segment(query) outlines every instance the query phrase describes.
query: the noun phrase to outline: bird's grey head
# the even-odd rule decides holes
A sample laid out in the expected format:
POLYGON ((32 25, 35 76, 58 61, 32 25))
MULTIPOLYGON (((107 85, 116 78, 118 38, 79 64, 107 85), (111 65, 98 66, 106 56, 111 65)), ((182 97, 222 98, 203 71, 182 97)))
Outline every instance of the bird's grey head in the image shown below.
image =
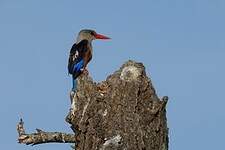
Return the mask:
POLYGON ((83 40, 88 40, 90 42, 95 39, 95 36, 94 36, 96 33, 94 30, 84 29, 80 31, 77 38, 77 42, 79 42, 83 40))
POLYGON ((77 38, 77 43, 78 43, 83 40, 89 40, 87 41, 91 42, 96 39, 110 39, 109 37, 99 34, 97 34, 94 30, 88 29, 84 29, 80 31, 77 38))

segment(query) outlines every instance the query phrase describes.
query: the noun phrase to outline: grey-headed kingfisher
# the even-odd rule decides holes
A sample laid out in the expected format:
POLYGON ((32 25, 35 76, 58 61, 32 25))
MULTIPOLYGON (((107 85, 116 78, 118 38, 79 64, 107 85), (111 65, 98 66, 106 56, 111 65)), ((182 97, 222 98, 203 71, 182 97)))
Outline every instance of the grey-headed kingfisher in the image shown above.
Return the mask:
POLYGON ((70 51, 70 53, 68 63, 68 73, 72 75, 72 79, 73 83, 72 92, 75 92, 76 88, 76 80, 83 72, 87 71, 87 65, 90 61, 92 58, 92 50, 93 52, 92 45, 92 41, 96 39, 110 39, 109 37, 97 33, 93 30, 87 29, 85 29, 80 31, 77 38, 76 43, 74 43, 70 51))

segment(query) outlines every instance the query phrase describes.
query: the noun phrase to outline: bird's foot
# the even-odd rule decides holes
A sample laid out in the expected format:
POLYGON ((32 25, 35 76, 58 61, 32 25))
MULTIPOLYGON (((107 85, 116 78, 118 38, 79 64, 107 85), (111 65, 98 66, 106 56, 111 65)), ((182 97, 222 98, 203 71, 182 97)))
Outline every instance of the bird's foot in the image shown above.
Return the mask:
POLYGON ((89 72, 87 68, 84 68, 83 71, 84 74, 87 75, 89 74, 89 72))
POLYGON ((72 90, 70 93, 70 97, 71 103, 71 105, 76 92, 72 90))

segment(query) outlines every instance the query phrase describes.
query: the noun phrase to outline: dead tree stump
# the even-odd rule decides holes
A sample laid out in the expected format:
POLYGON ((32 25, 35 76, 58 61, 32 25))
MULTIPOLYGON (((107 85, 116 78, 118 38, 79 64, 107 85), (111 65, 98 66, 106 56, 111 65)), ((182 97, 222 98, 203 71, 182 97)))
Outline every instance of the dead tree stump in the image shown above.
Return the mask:
POLYGON ((90 77, 83 75, 78 79, 78 85, 77 92, 72 99, 71 109, 66 119, 67 122, 71 124, 71 128, 75 131, 76 142, 75 146, 76 150, 168 150, 168 132, 166 114, 166 109, 165 109, 168 98, 167 96, 159 99, 152 84, 150 79, 146 76, 145 69, 142 63, 137 63, 133 61, 128 61, 117 71, 108 77, 105 82, 97 83, 93 82, 90 77))

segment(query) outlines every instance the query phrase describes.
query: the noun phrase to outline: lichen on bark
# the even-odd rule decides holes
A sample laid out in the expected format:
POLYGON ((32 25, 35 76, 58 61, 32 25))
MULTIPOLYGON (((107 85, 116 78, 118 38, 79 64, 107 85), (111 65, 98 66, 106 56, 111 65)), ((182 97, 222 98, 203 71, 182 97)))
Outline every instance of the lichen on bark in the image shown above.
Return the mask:
POLYGON ((76 143, 71 147, 77 150, 168 150, 168 133, 166 113, 166 106, 168 99, 167 95, 160 99, 158 97, 150 79, 146 75, 145 68, 142 63, 138 63, 133 61, 128 61, 117 71, 111 75, 104 81, 99 83, 95 83, 92 78, 84 74, 78 78, 78 85, 76 93, 71 98, 71 108, 65 120, 70 124, 75 134, 61 133, 63 132, 46 132, 37 128, 37 132, 29 134, 25 132, 24 123, 22 119, 20 121, 17 126, 18 138, 18 142, 24 144, 33 145, 56 142, 59 143, 76 143))
POLYGON ((77 91, 71 101, 72 101, 71 109, 66 118, 66 121, 70 124, 76 135, 76 142, 75 146, 76 150, 156 150, 168 150, 168 132, 166 114, 166 109, 165 109, 168 97, 158 98, 158 97, 150 79, 146 75, 145 68, 142 63, 138 63, 133 61, 128 61, 117 71, 111 75, 104 81, 96 84, 89 76, 83 75, 78 78, 78 84, 77 91))

